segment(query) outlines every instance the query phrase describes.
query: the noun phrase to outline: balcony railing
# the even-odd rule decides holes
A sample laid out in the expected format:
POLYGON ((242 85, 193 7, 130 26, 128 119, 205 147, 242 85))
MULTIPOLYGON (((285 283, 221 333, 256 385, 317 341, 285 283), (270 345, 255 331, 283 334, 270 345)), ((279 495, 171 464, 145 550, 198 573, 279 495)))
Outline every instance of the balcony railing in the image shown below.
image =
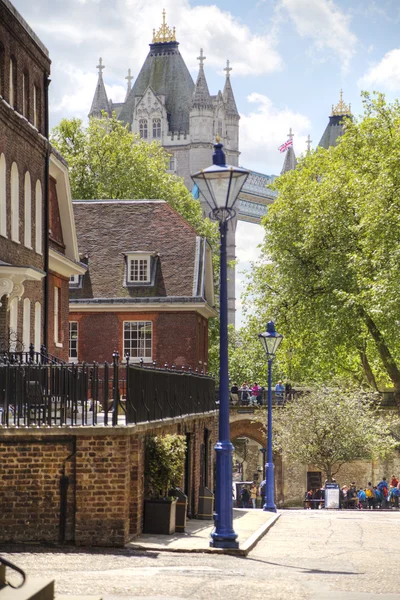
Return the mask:
POLYGON ((120 365, 118 353, 115 352, 112 364, 65 364, 30 362, 25 364, 8 362, 0 365, 0 426, 7 427, 70 426, 97 425, 110 426, 139 423, 212 411, 218 408, 215 399, 214 380, 206 375, 166 367, 162 369, 129 364, 129 360, 120 365))

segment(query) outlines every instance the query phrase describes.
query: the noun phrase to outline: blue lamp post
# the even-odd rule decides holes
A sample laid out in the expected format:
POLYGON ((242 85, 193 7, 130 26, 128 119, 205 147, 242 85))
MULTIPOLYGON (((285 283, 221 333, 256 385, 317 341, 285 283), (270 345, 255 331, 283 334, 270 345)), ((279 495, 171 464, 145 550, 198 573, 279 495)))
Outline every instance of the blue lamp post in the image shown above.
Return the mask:
POLYGON ((268 360, 268 418, 267 441, 267 458, 265 466, 265 477, 266 481, 265 492, 265 502, 263 510, 266 511, 276 512, 276 508, 274 496, 274 470, 272 444, 272 362, 275 357, 276 352, 282 341, 283 336, 276 332, 274 322, 269 320, 266 332, 259 334, 259 338, 262 344, 268 360))
POLYGON ((229 404, 228 347, 228 326, 227 259, 226 242, 228 223, 236 214, 234 206, 241 189, 249 174, 247 170, 237 167, 226 165, 225 155, 223 151, 223 146, 217 136, 217 142, 214 146, 213 165, 192 175, 192 179, 205 199, 211 210, 209 217, 219 222, 220 242, 220 355, 219 420, 219 439, 215 446, 216 456, 216 501, 215 528, 211 535, 210 546, 221 548, 238 548, 237 535, 233 528, 232 487, 232 456, 233 448, 230 439, 229 404))

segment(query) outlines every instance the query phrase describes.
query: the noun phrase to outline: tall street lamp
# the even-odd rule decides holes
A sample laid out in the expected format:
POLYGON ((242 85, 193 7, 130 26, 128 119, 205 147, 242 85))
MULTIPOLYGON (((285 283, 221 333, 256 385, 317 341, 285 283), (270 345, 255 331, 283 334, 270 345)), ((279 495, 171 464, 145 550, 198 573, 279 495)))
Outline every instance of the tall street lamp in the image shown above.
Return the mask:
POLYGON ((276 352, 282 341, 283 336, 276 332, 274 322, 269 320, 266 332, 259 334, 259 338, 263 346, 268 362, 268 418, 267 441, 267 460, 265 466, 265 477, 266 481, 265 492, 265 502, 263 510, 266 511, 276 512, 276 508, 274 496, 274 470, 272 444, 272 362, 275 357, 276 352))
POLYGON ((215 528, 211 535, 210 546, 220 548, 238 548, 237 535, 233 528, 232 487, 232 456, 233 448, 230 439, 229 404, 228 349, 228 326, 227 259, 226 242, 228 227, 228 223, 236 214, 234 206, 241 189, 250 172, 241 168, 227 165, 222 145, 218 137, 214 146, 213 165, 192 175, 192 179, 205 199, 210 208, 210 218, 219 221, 220 241, 220 350, 219 395, 219 439, 215 446, 216 456, 216 501, 215 528))

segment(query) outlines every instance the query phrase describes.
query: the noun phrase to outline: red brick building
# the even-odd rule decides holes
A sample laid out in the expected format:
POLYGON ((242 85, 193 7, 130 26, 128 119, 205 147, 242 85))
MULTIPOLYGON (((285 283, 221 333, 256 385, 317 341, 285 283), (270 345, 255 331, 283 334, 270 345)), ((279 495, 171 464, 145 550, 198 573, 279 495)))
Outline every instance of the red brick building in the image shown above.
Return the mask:
POLYGON ((84 273, 84 268, 79 263, 67 169, 61 158, 52 153, 48 139, 48 88, 50 69, 50 59, 46 48, 8 0, 0 0, 0 303, 0 352, 27 351, 32 343, 38 353, 43 343, 53 354, 67 359, 68 321, 68 279, 74 273, 84 273))
POLYGON ((159 367, 165 364, 190 367, 207 371, 208 333, 208 318, 215 315, 211 249, 206 240, 198 236, 192 227, 163 200, 88 200, 73 202, 80 251, 86 257, 88 269, 86 275, 75 278, 70 285, 70 359, 76 361, 110 361, 113 350, 117 350, 122 357, 129 355, 131 361, 156 362, 159 367))

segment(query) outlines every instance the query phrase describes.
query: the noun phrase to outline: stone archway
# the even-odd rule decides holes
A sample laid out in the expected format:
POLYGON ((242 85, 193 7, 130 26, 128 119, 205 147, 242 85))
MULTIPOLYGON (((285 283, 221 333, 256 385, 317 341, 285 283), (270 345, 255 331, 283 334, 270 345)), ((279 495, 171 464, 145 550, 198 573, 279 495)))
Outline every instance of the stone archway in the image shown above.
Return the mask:
MULTIPOLYGON (((266 435, 260 423, 254 422, 249 419, 241 419, 237 420, 231 421, 230 426, 230 435, 232 443, 236 438, 245 437, 255 441, 263 447, 266 447, 266 435)), ((275 468, 276 502, 278 505, 284 502, 284 492, 283 469, 282 458, 280 454, 274 453, 273 459, 275 468)))

